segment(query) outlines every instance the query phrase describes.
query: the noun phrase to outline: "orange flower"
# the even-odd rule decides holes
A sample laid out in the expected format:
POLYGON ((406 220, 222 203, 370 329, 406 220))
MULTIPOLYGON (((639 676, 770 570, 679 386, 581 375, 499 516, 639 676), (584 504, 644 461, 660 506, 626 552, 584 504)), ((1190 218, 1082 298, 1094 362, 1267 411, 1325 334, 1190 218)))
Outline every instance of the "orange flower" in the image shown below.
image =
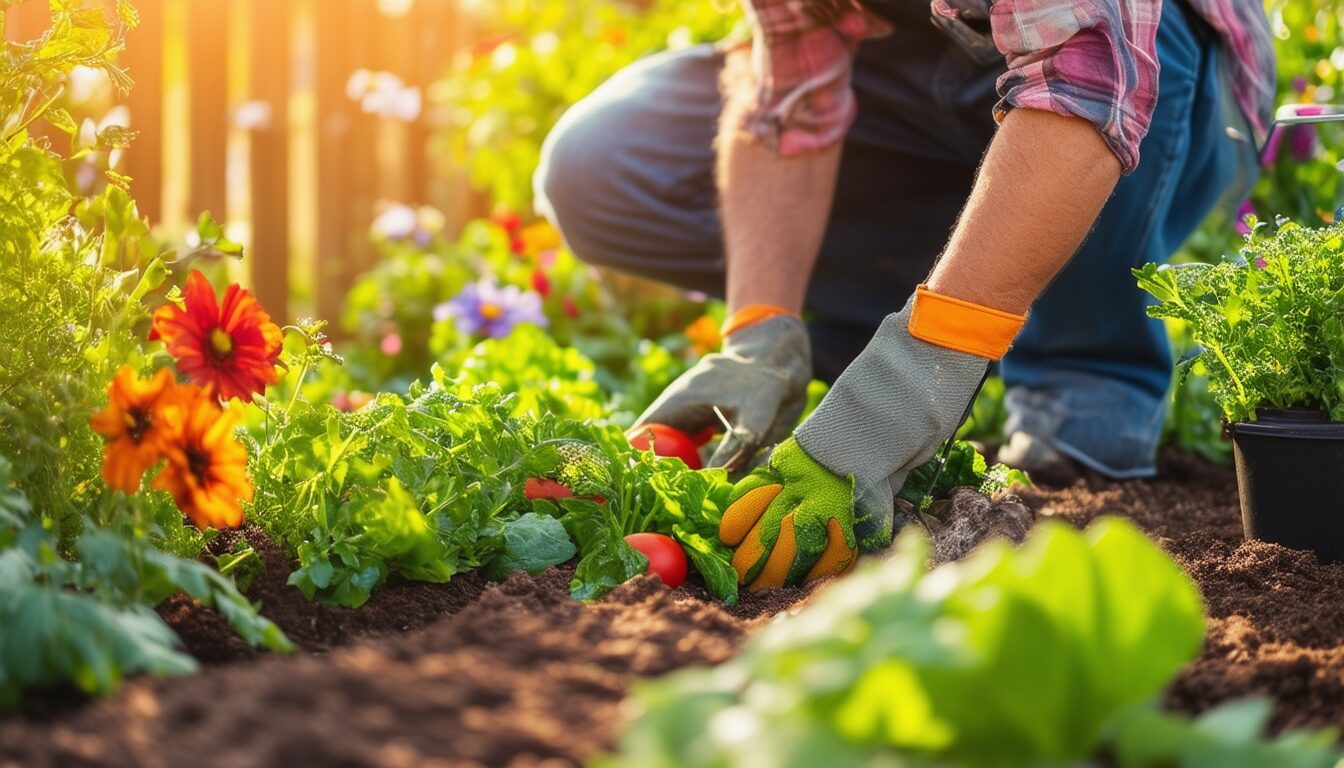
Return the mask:
POLYGON ((185 513, 197 527, 235 528, 241 525, 243 517, 241 502, 251 500, 253 487, 246 473, 247 451, 232 435, 240 417, 236 411, 221 409, 217 401, 208 391, 193 385, 180 386, 182 394, 165 413, 173 431, 166 447, 167 463, 154 478, 152 487, 168 491, 181 511, 185 513))
POLYGON ((171 355, 176 359, 178 371, 225 401, 235 397, 246 399, 280 380, 276 369, 282 345, 282 333, 251 294, 236 284, 228 286, 220 305, 211 284, 199 271, 193 270, 184 289, 185 309, 169 304, 159 308, 153 318, 151 338, 162 339, 171 355))
POLYGON ((149 381, 140 380, 130 366, 123 366, 110 385, 108 406, 90 418, 91 427, 106 439, 102 478, 109 487, 133 494, 139 489, 143 473, 161 460, 164 454, 164 445, 170 429, 164 418, 164 408, 171 401, 174 384, 168 369, 159 369, 149 381))
POLYGON ((562 244, 561 234, 548 222, 544 220, 532 224, 522 229, 518 236, 523 253, 536 255, 545 251, 558 249, 562 244))
POLYGON ((721 340, 720 332, 718 323, 708 315, 702 315, 689 325, 685 330, 685 335, 691 342, 697 354, 703 355, 713 351, 719 347, 721 340))

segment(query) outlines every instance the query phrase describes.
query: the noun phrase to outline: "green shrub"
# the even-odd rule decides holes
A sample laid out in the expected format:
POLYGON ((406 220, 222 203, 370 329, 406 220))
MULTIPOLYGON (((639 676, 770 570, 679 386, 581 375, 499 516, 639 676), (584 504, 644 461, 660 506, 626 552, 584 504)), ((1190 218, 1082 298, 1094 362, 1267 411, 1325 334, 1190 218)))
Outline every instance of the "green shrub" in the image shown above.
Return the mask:
POLYGON ((1253 421, 1259 406, 1319 408, 1335 421, 1344 421, 1344 223, 1315 229, 1285 222, 1271 235, 1261 223, 1252 221, 1253 229, 1239 255, 1214 264, 1191 264, 1169 269, 1150 264, 1134 272, 1141 287, 1159 300, 1149 311, 1152 316, 1183 321, 1192 339, 1204 349, 1194 359, 1207 370, 1209 391, 1229 421, 1253 421))

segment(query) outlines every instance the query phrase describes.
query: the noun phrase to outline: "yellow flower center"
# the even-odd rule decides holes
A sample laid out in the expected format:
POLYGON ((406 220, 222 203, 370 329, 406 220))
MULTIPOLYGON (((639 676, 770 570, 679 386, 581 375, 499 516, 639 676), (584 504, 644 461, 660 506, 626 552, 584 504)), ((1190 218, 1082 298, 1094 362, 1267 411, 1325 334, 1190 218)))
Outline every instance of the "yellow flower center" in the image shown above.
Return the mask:
POLYGON ((233 352, 233 341, 231 336, 221 328, 217 327, 211 331, 209 338, 210 348, 217 358, 226 358, 233 352))
POLYGON ((480 310, 482 317, 488 320, 496 320, 503 316, 503 308, 497 304, 489 303, 482 303, 480 310))

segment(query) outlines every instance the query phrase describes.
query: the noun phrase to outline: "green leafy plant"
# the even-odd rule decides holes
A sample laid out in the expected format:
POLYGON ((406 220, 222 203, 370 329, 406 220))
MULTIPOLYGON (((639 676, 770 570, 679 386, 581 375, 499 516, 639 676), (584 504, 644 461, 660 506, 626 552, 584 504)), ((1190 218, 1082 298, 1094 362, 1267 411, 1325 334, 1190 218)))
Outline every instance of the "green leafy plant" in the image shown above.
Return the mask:
POLYGON ((1216 264, 1192 264, 1169 269, 1150 264, 1134 272, 1140 286, 1159 301, 1150 310, 1151 316, 1184 321, 1192 339, 1204 349, 1190 360, 1200 362, 1208 374, 1208 389, 1229 421, 1254 421, 1259 406, 1319 408, 1333 420, 1344 420, 1344 287, 1344 223, 1316 229, 1285 222, 1272 234, 1263 233, 1264 225, 1253 221, 1253 233, 1248 235, 1239 255, 1216 264))
POLYGON ((450 76, 430 89, 430 101, 444 106, 451 120, 437 143, 442 159, 457 169, 465 164, 474 185, 489 192, 492 199, 517 210, 527 209, 531 194, 531 174, 537 165, 541 142, 562 112, 634 59, 662 49, 722 39, 733 29, 739 17, 717 3, 688 3, 666 0, 639 2, 624 0, 565 0, 540 4, 523 0, 502 0, 478 6, 478 28, 485 31, 484 38, 461 56, 450 76))
POLYGON ((1056 521, 1039 525, 1020 550, 1001 542, 983 547, 966 561, 927 572, 928 544, 916 530, 901 535, 894 558, 866 565, 821 593, 802 611, 761 631, 736 658, 717 668, 682 672, 637 689, 639 716, 621 740, 620 755, 600 763, 609 766, 864 766, 885 765, 972 766, 1081 765, 1107 754, 1121 766, 1212 766, 1211 755, 1240 754, 1240 765, 1330 766, 1334 762, 1332 733, 1290 737, 1270 744, 1254 737, 1264 722, 1264 707, 1226 709, 1194 722, 1158 711, 1156 699, 1173 673, 1199 650, 1204 630, 1201 602, 1193 582, 1131 523, 1103 518, 1084 533, 1056 521))
POLYGON ((171 287, 171 268, 129 193, 129 179, 106 167, 100 185, 77 185, 74 171, 91 153, 125 149, 134 134, 113 125, 87 136, 57 99, 76 65, 100 69, 123 91, 131 81, 116 63, 124 31, 139 19, 129 3, 118 1, 114 18, 98 3, 64 0, 50 3, 52 26, 35 41, 5 43, 0 62, 0 301, 6 308, 0 319, 0 705, 15 704, 24 689, 69 684, 89 693, 107 693, 128 673, 179 674, 194 669, 194 660, 177 650, 178 639, 151 608, 179 590, 220 612, 246 641, 277 650, 289 650, 290 642, 237 591, 232 581, 196 561, 204 543, 165 492, 149 491, 131 496, 109 490, 103 481, 103 440, 90 428, 90 416, 105 404, 107 386, 120 366, 148 369, 150 353, 144 343, 150 313, 171 287), (39 118, 71 137, 71 153, 62 156, 53 140, 32 138, 27 128, 39 118))
POLYGON ((946 498, 953 489, 969 487, 989 496, 1015 485, 1028 486, 1032 484, 1026 473, 1002 464, 988 465, 986 460, 971 443, 963 440, 954 440, 944 459, 940 456, 911 471, 896 497, 910 503, 919 511, 926 511, 936 499, 946 498))
POLYGON ((406 396, 386 392, 355 413, 295 399, 289 410, 253 427, 253 475, 258 489, 250 512, 300 563, 290 580, 308 596, 357 607, 390 575, 442 583, 465 569, 482 568, 497 578, 517 569, 532 572, 580 556, 573 592, 577 598, 594 598, 643 570, 647 563, 620 539, 626 533, 651 529, 677 536, 716 594, 730 600, 737 594, 727 549, 716 541, 718 514, 728 484, 724 472, 694 473, 681 463, 634 450, 618 427, 568 417, 576 408, 601 411, 601 405, 573 392, 556 395, 557 372, 540 372, 535 380, 508 377, 523 350, 505 341, 486 350, 477 368, 456 380, 436 365, 429 384, 414 383, 406 396), (566 500, 560 507, 523 498, 526 479, 550 474, 560 476, 578 493, 604 496, 602 505, 587 499, 566 500))

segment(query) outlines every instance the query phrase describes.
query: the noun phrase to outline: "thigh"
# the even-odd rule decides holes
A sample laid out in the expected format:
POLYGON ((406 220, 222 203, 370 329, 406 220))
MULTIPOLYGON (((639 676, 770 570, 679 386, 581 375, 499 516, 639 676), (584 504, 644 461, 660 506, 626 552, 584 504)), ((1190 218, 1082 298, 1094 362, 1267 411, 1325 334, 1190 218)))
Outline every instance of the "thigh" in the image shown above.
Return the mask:
POLYGON ((545 142, 535 184, 539 211, 555 222, 574 251, 586 261, 657 280, 717 294, 722 292, 722 251, 714 177, 714 139, 721 107, 718 83, 723 54, 709 45, 651 56, 618 73, 563 115, 545 142))

